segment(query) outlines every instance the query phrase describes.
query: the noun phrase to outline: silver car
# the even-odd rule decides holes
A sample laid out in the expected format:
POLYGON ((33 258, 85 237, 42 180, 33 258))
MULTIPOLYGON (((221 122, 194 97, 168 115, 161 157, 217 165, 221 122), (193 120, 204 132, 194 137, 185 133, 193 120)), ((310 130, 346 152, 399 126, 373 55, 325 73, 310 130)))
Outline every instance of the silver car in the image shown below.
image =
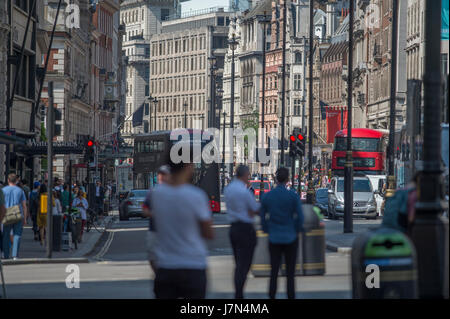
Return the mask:
MULTIPOLYGON (((368 219, 376 219, 377 215, 377 206, 372 186, 370 180, 364 176, 355 176, 353 179, 353 216, 358 217, 364 217, 368 219)), ((328 192, 328 217, 332 219, 337 219, 344 216, 344 177, 335 177, 332 178, 328 192)))
POLYGON ((147 194, 148 190, 142 189, 135 189, 130 191, 126 197, 121 203, 119 207, 119 214, 120 220, 127 220, 131 217, 143 217, 143 212, 142 205, 144 201, 147 194))

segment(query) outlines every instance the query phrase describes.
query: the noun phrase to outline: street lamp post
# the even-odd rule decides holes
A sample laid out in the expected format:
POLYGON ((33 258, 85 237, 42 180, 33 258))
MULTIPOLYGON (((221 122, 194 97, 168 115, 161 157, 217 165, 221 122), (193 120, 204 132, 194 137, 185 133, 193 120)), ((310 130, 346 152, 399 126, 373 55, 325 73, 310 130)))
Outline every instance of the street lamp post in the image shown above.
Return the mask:
POLYGON ((282 93, 281 116, 281 165, 284 166, 285 164, 285 119, 286 97, 286 39, 287 31, 286 33, 287 17, 287 3, 286 5, 287 0, 283 0, 283 30, 282 37, 283 35, 282 44, 282 93))
POLYGON ((153 97, 154 109, 154 130, 156 131, 157 122, 157 118, 156 114, 157 110, 157 105, 159 101, 158 101, 156 97, 154 99, 153 97))
POLYGON ((166 116, 165 121, 165 128, 167 131, 168 127, 168 119, 166 116))
POLYGON ((210 108, 208 120, 208 127, 210 127, 214 126, 215 122, 215 85, 214 72, 216 69, 216 57, 213 55, 207 58, 210 64, 210 108))
MULTIPOLYGON (((234 53, 237 47, 238 43, 238 42, 234 33, 231 40, 229 40, 229 44, 232 51, 231 76, 231 90, 230 111, 230 127, 232 131, 234 128, 234 101, 235 69, 235 63, 234 58, 235 54, 234 53)), ((231 154, 232 158, 230 164, 230 175, 233 175, 234 169, 234 155, 233 138, 230 142, 230 145, 232 150, 231 154)))
POLYGON ((425 71, 423 79, 424 87, 424 98, 423 163, 423 170, 419 174, 417 189, 418 201, 416 205, 416 217, 411 229, 411 236, 417 252, 419 297, 428 299, 437 298, 441 299, 448 298, 449 248, 448 218, 443 217, 441 150, 441 134, 440 130, 441 118, 441 76, 440 64, 441 42, 441 1, 425 1, 425 71))
MULTIPOLYGON (((258 15, 257 18, 259 23, 263 25, 263 36, 262 59, 262 88, 261 111, 261 132, 262 136, 260 138, 261 144, 261 148, 264 148, 265 140, 265 91, 266 69, 265 71, 266 65, 266 32, 267 34, 266 27, 270 23, 271 19, 271 15, 266 15, 266 11, 264 11, 264 15, 258 15)), ((264 190, 262 163, 261 166, 261 172, 260 195, 263 188, 264 190)))
POLYGON ((309 132, 308 137, 309 141, 308 158, 308 179, 307 202, 309 204, 313 204, 314 198, 314 191, 312 183, 312 175, 313 169, 312 165, 313 141, 313 45, 314 35, 313 30, 314 22, 314 0, 310 0, 310 18, 309 31, 310 35, 309 48, 309 107, 309 132))
POLYGON ((187 105, 188 107, 186 100, 183 105, 184 107, 184 127, 186 130, 187 126, 187 105))
POLYGON ((222 192, 223 192, 225 185, 225 145, 226 119, 226 113, 224 110, 223 115, 223 127, 222 146, 223 149, 222 154, 222 192))
POLYGON ((353 36, 354 14, 354 0, 350 0, 349 34, 348 65, 347 88, 347 104, 348 108, 347 119, 348 124, 347 133, 347 145, 346 160, 344 170, 344 233, 353 233, 353 168, 352 145, 352 104, 353 82, 352 69, 353 71, 353 36))
MULTIPOLYGON (((220 129, 220 112, 222 109, 222 99, 224 90, 219 87, 217 90, 216 95, 217 96, 216 103, 216 109, 219 110, 217 118, 217 121, 214 122, 214 127, 218 127, 216 128, 220 129)), ((216 114, 215 112, 214 114, 216 114)))
POLYGON ((202 130, 204 130, 204 121, 205 115, 203 114, 200 115, 201 122, 202 130))
POLYGON ((392 43, 391 48, 391 58, 390 101, 389 131, 388 160, 388 174, 387 181, 388 183, 386 191, 386 198, 391 197, 394 195, 396 187, 396 182, 394 170, 395 139, 395 126, 396 104, 396 96, 397 68, 397 52, 398 8, 398 0, 393 0, 392 13, 392 35, 391 39, 392 43))
MULTIPOLYGON (((155 99, 151 96, 152 95, 148 96, 146 100, 147 100, 149 108, 149 127, 150 125, 149 129, 150 133, 152 131, 152 127, 151 110, 150 103, 155 99)), ((154 131, 156 128, 155 126, 154 131)))

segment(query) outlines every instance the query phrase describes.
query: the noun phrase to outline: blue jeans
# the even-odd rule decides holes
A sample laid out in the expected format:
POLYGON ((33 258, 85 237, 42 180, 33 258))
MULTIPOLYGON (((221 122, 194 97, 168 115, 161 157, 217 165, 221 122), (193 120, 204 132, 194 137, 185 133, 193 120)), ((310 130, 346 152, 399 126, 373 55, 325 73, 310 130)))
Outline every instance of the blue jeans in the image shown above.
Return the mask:
POLYGON ((22 235, 23 227, 23 221, 18 222, 14 224, 3 226, 2 243, 4 258, 6 259, 10 258, 10 245, 11 247, 10 238, 10 233, 12 228, 13 232, 13 240, 12 253, 12 257, 18 257, 18 253, 20 245, 20 240, 22 235))

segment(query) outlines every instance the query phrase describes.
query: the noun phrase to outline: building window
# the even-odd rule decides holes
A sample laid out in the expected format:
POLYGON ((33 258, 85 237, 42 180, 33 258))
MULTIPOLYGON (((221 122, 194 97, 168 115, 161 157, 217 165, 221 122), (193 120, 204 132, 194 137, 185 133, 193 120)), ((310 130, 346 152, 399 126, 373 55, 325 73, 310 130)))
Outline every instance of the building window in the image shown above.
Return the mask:
POLYGON ((295 74, 294 77, 294 90, 296 91, 300 91, 301 85, 301 75, 299 74, 295 74))
POLYGON ((295 63, 301 64, 302 62, 302 56, 301 52, 296 52, 295 55, 295 63))

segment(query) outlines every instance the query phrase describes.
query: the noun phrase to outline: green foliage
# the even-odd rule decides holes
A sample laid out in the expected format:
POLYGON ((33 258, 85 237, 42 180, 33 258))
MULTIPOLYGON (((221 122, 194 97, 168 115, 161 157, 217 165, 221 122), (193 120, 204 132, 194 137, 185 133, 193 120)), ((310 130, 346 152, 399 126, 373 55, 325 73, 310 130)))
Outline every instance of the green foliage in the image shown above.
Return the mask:
POLYGON ((46 130, 44 124, 45 123, 41 123, 41 127, 40 140, 43 141, 47 141, 46 130))

